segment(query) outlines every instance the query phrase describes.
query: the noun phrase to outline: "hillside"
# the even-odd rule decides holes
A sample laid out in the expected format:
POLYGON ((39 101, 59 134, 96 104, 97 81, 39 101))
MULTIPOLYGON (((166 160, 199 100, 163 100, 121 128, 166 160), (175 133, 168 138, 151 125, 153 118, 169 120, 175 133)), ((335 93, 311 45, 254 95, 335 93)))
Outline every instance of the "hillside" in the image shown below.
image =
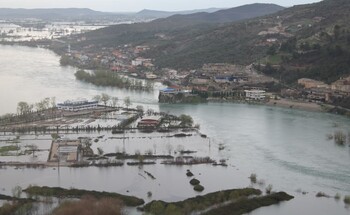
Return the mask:
POLYGON ((325 0, 322 2, 313 4, 294 7, 277 14, 282 21, 281 25, 284 32, 288 33, 293 36, 284 39, 270 48, 267 54, 269 55, 265 58, 270 65, 275 64, 280 66, 278 67, 265 69, 264 72, 275 77, 281 77, 286 83, 293 83, 299 78, 304 77, 319 80, 330 83, 342 77, 350 75, 350 19, 349 15, 350 9, 350 1, 344 0, 325 0))
POLYGON ((225 23, 232 22, 240 20, 248 19, 265 15, 273 13, 285 9, 279 5, 271 4, 251 4, 249 5, 245 5, 233 8, 221 10, 211 13, 196 13, 180 16, 182 15, 176 15, 172 17, 172 21, 181 22, 185 22, 190 20, 193 24, 194 22, 199 23, 225 23))
POLYGON ((221 10, 213 13, 199 13, 184 15, 176 15, 166 18, 158 19, 148 23, 139 23, 128 25, 119 25, 113 26, 87 33, 85 36, 86 40, 83 42, 72 45, 81 46, 92 44, 99 46, 106 46, 130 43, 134 44, 151 43, 157 44, 162 43, 156 35, 159 34, 164 34, 171 41, 176 41, 176 37, 187 37, 192 35, 199 35, 211 30, 221 24, 240 20, 273 13, 282 9, 280 6, 268 4, 253 4, 225 10, 221 10))
POLYGON ((296 6, 282 10, 269 4, 254 4, 226 10, 222 10, 212 13, 201 13, 185 15, 175 15, 168 18, 155 20, 149 23, 113 26, 86 34, 86 41, 71 44, 76 48, 86 45, 93 44, 97 47, 122 45, 127 44, 137 45, 142 44, 149 45, 152 49, 144 54, 144 57, 153 58, 156 66, 180 69, 193 69, 200 68, 205 63, 227 63, 248 64, 255 63, 262 72, 279 79, 286 83, 295 83, 298 78, 306 77, 320 80, 329 83, 350 74, 350 15, 350 0, 325 0, 321 2, 296 6), (258 14, 262 15, 270 11, 270 15, 248 18, 258 14), (245 14, 244 18, 238 14, 245 14))
POLYGON ((135 16, 149 18, 164 18, 175 15, 179 14, 180 15, 190 14, 197 13, 205 12, 206 13, 212 13, 222 9, 219 8, 210 8, 206 9, 198 9, 194 10, 178 11, 161 11, 145 9, 136 13, 135 16))
POLYGON ((348 15, 350 11, 350 1, 344 0, 327 0, 317 3, 297 6, 280 11, 272 15, 247 20, 217 27, 211 30, 194 35, 187 32, 174 36, 173 40, 158 45, 146 55, 156 59, 156 65, 163 67, 188 68, 199 68, 204 63, 218 63, 223 62, 245 64, 255 63, 260 64, 269 64, 262 71, 287 83, 295 83, 298 78, 306 77, 324 81, 328 83, 350 74, 350 19, 348 15))

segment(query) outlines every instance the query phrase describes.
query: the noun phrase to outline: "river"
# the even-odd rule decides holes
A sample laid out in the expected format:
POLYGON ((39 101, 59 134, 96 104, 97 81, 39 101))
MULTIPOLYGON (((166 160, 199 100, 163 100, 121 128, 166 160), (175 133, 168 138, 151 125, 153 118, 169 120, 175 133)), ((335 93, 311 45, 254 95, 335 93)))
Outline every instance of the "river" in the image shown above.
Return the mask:
MULTIPOLYGON (((15 112, 18 101, 36 102, 43 98, 55 96, 58 101, 80 97, 90 98, 103 92, 121 98, 129 96, 134 106, 140 104, 147 108, 178 114, 190 114, 201 127, 201 131, 210 137, 210 144, 196 139, 189 141, 184 140, 182 144, 194 145, 204 154, 208 154, 218 158, 228 159, 229 167, 225 168, 202 165, 190 167, 192 171, 198 174, 206 188, 204 193, 231 188, 249 186, 249 174, 255 173, 268 184, 272 184, 275 191, 282 190, 294 195, 295 199, 278 205, 259 209, 250 214, 256 215, 293 214, 349 214, 350 210, 344 206, 343 201, 336 201, 332 198, 315 198, 316 192, 321 191, 333 196, 339 192, 342 196, 350 194, 350 148, 337 146, 331 141, 327 140, 326 135, 337 130, 350 131, 350 119, 336 115, 257 105, 218 103, 191 105, 170 105, 157 103, 158 90, 151 93, 116 89, 105 87, 98 87, 75 80, 74 73, 77 69, 70 67, 60 67, 59 57, 50 51, 45 49, 11 46, 0 46, 0 114, 15 112), (225 150, 217 150, 220 144, 225 146, 225 150), (309 192, 303 196, 298 190, 309 192)), ((33 184, 102 190, 133 194, 147 199, 146 192, 152 190, 153 198, 171 201, 181 200, 197 194, 189 187, 183 187, 187 180, 183 175, 187 167, 166 167, 157 165, 145 168, 157 177, 157 182, 149 182, 137 176, 138 168, 122 168, 100 169, 96 168, 74 169, 62 168, 59 174, 51 169, 29 169, 17 170, 12 168, 0 169, 0 192, 9 193, 15 185, 27 186, 33 184)), ((157 143, 148 142, 150 147, 155 144, 161 144, 161 141, 157 143)))

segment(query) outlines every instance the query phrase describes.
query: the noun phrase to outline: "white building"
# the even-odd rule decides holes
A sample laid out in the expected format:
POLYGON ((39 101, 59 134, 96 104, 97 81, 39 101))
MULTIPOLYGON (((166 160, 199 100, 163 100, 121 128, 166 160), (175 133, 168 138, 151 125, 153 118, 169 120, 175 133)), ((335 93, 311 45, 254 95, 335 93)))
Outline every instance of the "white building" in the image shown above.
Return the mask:
POLYGON ((80 100, 72 101, 68 100, 62 103, 58 103, 57 106, 57 107, 59 110, 76 111, 91 109, 94 109, 98 107, 98 101, 89 101, 85 99, 80 100))
POLYGON ((262 90, 244 90, 245 94, 246 100, 264 100, 266 96, 266 91, 262 90))
POLYGON ((143 65, 143 61, 140 59, 134 59, 136 60, 132 60, 132 66, 139 66, 143 65))

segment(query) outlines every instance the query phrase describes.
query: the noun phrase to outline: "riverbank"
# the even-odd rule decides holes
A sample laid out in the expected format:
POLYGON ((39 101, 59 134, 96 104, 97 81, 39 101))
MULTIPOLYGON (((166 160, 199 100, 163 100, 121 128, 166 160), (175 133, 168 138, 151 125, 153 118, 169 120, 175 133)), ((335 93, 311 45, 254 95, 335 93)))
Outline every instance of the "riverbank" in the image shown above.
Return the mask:
POLYGON ((308 102, 304 102, 286 99, 282 99, 274 100, 273 99, 264 104, 270 106, 274 106, 278 107, 295 109, 302 110, 311 111, 322 112, 326 112, 326 111, 320 104, 308 102))

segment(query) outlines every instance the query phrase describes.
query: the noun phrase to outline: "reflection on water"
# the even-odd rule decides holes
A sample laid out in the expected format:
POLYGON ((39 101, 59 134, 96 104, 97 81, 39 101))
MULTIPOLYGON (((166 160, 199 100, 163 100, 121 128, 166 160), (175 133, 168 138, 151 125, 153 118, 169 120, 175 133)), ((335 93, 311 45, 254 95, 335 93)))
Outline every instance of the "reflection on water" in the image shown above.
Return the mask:
MULTIPOLYGON (((95 167, 78 169, 60 168, 60 176, 54 168, 40 169, 17 169, 9 168, 0 170, 0 189, 5 188, 4 193, 10 193, 11 188, 17 185, 25 186, 32 184, 112 191, 139 196, 147 200, 147 192, 152 190, 153 198, 174 201, 197 195, 189 184, 185 173, 188 168, 195 173, 205 187, 204 193, 236 187, 250 186, 248 176, 252 173, 256 173, 259 179, 264 179, 266 184, 272 184, 275 191, 283 190, 297 196, 295 200, 275 206, 260 209, 251 214, 348 214, 349 210, 344 208, 343 202, 337 202, 332 199, 315 199, 316 192, 322 191, 330 195, 337 193, 345 195, 350 193, 350 148, 336 146, 333 142, 326 139, 326 135, 336 130, 350 131, 350 123, 348 119, 334 115, 270 107, 239 104, 225 104, 215 103, 195 105, 157 105, 157 91, 151 93, 122 90, 95 86, 76 81, 74 77, 75 68, 69 67, 59 67, 58 56, 47 50, 22 47, 0 46, 0 83, 0 96, 1 102, 0 113, 13 112, 18 101, 36 102, 42 98, 56 96, 58 101, 80 97, 90 98, 103 92, 122 98, 129 95, 134 104, 141 104, 148 108, 179 114, 190 114, 201 126, 201 131, 210 137, 210 149, 207 142, 203 143, 192 139, 177 140, 190 149, 197 149, 201 155, 206 155, 227 159, 230 165, 226 168, 204 165, 185 167, 157 165, 143 167, 158 179, 154 180, 140 176, 142 169, 126 166, 101 169, 95 167), (297 188, 310 192, 306 196, 296 193, 297 188), (223 144, 226 150, 218 151, 219 144, 223 144)), ((126 150, 133 154, 139 147, 143 150, 153 149, 155 143, 159 154, 166 152, 166 140, 176 148, 179 143, 173 140, 153 139, 126 140, 126 150)), ((93 147, 103 146, 109 151, 114 152, 119 148, 123 147, 122 142, 107 140, 93 147)), ((37 141, 38 144, 45 141, 37 141)))

